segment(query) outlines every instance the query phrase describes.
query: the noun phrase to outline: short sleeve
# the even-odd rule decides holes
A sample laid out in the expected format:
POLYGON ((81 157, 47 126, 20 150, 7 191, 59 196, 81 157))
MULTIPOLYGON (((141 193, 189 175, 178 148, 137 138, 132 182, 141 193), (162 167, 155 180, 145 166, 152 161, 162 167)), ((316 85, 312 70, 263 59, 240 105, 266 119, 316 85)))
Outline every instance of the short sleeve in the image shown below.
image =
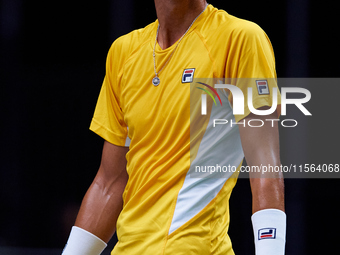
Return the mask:
POLYGON ((119 75, 121 68, 121 49, 116 49, 119 47, 116 41, 112 46, 108 54, 106 65, 106 74, 101 89, 98 99, 93 118, 90 127, 91 130, 109 142, 118 146, 128 146, 127 127, 124 121, 124 115, 122 111, 120 93, 119 75))
MULTIPOLYGON (((273 103, 273 88, 277 88, 277 104, 280 105, 280 93, 277 84, 275 65, 275 59, 273 49, 270 40, 264 31, 257 25, 251 22, 245 21, 244 27, 239 32, 237 38, 234 43, 235 44, 233 54, 233 67, 228 69, 233 71, 228 73, 232 77, 228 77, 226 72, 226 78, 231 78, 233 86, 235 85, 242 90, 244 97, 244 115, 235 115, 236 121, 239 121, 251 113, 248 107, 248 87, 252 88, 252 101, 255 109, 265 106, 271 107, 273 103)), ((231 94, 229 92, 229 101, 232 102, 231 94)), ((278 116, 280 113, 280 107, 278 107, 278 116)))

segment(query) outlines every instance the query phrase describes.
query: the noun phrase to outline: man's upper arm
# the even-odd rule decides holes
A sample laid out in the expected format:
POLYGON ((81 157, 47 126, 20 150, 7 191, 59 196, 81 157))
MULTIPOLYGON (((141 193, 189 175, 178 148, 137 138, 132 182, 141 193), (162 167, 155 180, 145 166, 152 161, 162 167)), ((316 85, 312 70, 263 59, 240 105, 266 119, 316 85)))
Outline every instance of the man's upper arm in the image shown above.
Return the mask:
MULTIPOLYGON (((239 122, 239 130, 242 144, 245 156, 247 163, 251 165, 263 164, 270 164, 275 165, 280 164, 279 138, 279 134, 277 121, 265 121, 272 119, 277 119, 277 113, 275 112, 270 115, 266 116, 255 116, 254 114, 250 114, 239 122), (260 120, 264 123, 262 127, 252 127, 248 125, 248 121, 252 119, 260 120), (245 125, 242 125, 243 121, 245 122, 245 125)), ((267 109, 267 107, 264 107, 260 109, 267 109)))
POLYGON ((99 177, 102 177, 106 181, 114 182, 120 179, 124 182, 128 177, 126 170, 126 165, 127 163, 126 158, 126 154, 129 149, 128 147, 118 146, 105 141, 103 147, 101 163, 98 173, 99 177))

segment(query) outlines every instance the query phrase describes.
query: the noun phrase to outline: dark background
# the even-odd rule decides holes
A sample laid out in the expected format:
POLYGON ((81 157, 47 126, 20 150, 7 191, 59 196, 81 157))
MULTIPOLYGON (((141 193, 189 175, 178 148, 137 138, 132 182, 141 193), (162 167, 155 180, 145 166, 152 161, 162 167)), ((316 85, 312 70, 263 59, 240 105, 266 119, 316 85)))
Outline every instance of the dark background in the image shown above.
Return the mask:
MULTIPOLYGON (((153 1, 121 0, 84 1, 0 0, 1 39, 0 44, 0 105, 1 109, 0 138, 0 247, 18 247, 55 249, 56 254, 64 246, 83 196, 95 175, 99 165, 103 140, 88 130, 105 71, 106 54, 114 39, 134 29, 143 27, 156 19, 153 1)), ((338 77, 340 68, 339 55, 339 25, 336 1, 317 1, 299 0, 277 1, 215 1, 208 2, 233 15, 256 22, 265 30, 272 42, 276 56, 278 77, 338 77)), ((338 250, 339 228, 339 179, 286 179, 286 210, 288 217, 286 254, 329 254, 338 250)), ((281 155, 283 163, 339 163, 338 102, 339 87, 325 90, 321 87, 312 94, 311 110, 314 117, 303 118, 298 128, 291 130, 281 129, 281 155), (333 110, 325 114, 325 105, 333 110)), ((231 218, 230 233, 236 254, 253 254, 253 239, 251 225, 251 194, 248 179, 240 179, 231 198, 231 218)), ((36 249, 31 253, 17 250, 17 254, 38 254, 36 249)), ((1 254, 10 254, 8 249, 0 250, 1 254)), ((114 245, 114 238, 109 245, 114 245)))

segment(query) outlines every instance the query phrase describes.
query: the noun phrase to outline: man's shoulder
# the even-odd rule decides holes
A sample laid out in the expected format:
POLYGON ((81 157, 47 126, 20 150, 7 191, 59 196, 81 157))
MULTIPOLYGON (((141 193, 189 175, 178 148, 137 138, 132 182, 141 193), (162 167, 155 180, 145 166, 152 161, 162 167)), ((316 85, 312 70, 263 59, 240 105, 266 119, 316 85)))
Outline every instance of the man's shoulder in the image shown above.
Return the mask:
POLYGON ((237 36, 241 35, 246 36, 252 36, 263 32, 262 28, 257 24, 251 21, 241 18, 232 15, 225 11, 225 10, 214 8, 212 12, 210 13, 209 17, 205 23, 207 23, 203 27, 205 33, 210 34, 215 34, 218 38, 220 35, 231 36, 237 36))
POLYGON ((135 51, 140 47, 151 40, 151 36, 154 29, 156 25, 156 21, 152 23, 143 28, 134 30, 128 33, 117 38, 113 43, 111 47, 111 50, 115 51, 119 51, 120 54, 128 54, 128 55, 135 51))

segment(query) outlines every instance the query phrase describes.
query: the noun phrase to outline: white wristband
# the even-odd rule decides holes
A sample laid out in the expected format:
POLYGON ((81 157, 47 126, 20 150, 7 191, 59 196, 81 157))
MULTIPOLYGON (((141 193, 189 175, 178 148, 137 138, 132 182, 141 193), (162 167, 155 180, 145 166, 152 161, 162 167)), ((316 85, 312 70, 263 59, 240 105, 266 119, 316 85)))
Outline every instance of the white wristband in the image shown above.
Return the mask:
POLYGON ((85 230, 75 226, 73 226, 68 240, 66 245, 62 253, 62 255, 99 255, 106 248, 107 244, 99 238, 91 233, 85 230))
POLYGON ((253 214, 251 218, 253 226, 256 255, 284 255, 285 253, 286 224, 286 215, 283 211, 275 209, 266 209, 257 212, 253 214))

